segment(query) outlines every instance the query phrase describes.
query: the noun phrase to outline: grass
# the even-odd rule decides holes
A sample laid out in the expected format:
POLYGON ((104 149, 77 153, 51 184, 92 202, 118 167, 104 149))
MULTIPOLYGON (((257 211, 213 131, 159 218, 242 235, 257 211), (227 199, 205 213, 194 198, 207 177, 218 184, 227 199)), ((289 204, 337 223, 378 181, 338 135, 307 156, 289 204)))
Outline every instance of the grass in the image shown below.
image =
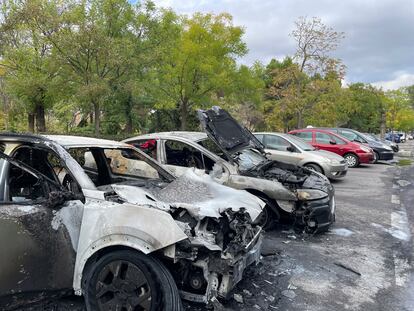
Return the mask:
POLYGON ((408 166, 412 164, 412 160, 408 159, 400 159, 397 164, 399 166, 408 166))

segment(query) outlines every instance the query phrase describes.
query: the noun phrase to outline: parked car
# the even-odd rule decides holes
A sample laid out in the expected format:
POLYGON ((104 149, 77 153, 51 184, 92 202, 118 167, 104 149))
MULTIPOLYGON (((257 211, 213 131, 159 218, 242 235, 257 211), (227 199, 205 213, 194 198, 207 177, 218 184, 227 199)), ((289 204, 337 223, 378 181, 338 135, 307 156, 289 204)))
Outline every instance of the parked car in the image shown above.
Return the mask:
POLYGON ((344 137, 327 130, 312 128, 308 128, 304 129, 288 132, 302 139, 319 149, 335 153, 341 156, 346 160, 349 167, 356 167, 363 163, 372 163, 374 156, 373 150, 366 146, 349 140, 344 137))
POLYGON ((392 141, 384 140, 386 139, 381 139, 375 135, 373 134, 368 133, 364 133, 364 135, 369 137, 369 138, 378 142, 380 142, 387 145, 392 148, 393 152, 395 153, 399 151, 399 147, 398 144, 392 141))
POLYGON ((326 177, 314 171, 294 165, 267 159, 263 146, 248 130, 240 126, 226 111, 219 108, 215 108, 205 111, 199 111, 199 117, 207 133, 193 132, 169 132, 148 134, 129 138, 126 142, 143 149, 176 175, 182 174, 192 167, 205 171, 214 177, 216 181, 237 189, 244 189, 265 200, 267 204, 260 221, 267 229, 282 216, 286 215, 294 219, 296 228, 310 232, 322 231, 327 229, 335 219, 335 206, 334 189, 326 177))
POLYGON ((21 295, 30 294, 32 302, 46 294, 74 289, 76 295, 84 295, 88 310, 182 310, 178 289, 184 299, 206 303, 215 297, 227 297, 233 287, 241 280, 243 272, 248 265, 259 261, 261 244, 261 228, 251 223, 262 211, 264 202, 244 191, 238 191, 218 184, 206 176, 199 176, 191 172, 177 179, 144 154, 131 146, 117 142, 88 138, 55 136, 45 137, 30 135, 2 134, 0 139, 0 243, 5 251, 0 252, 1 271, 0 290, 2 310, 22 303, 21 295))
POLYGON ((397 134, 396 134, 389 132, 390 133, 386 133, 385 138, 386 140, 391 141, 397 143, 401 143, 400 136, 397 134))
POLYGON ((322 128, 335 133, 346 138, 351 141, 366 145, 374 151, 374 158, 373 163, 377 163, 377 161, 382 160, 393 160, 394 154, 392 148, 382 143, 367 139, 361 132, 352 129, 346 128, 322 128))
POLYGON ((348 166, 344 158, 334 153, 323 150, 318 150, 310 144, 299 138, 293 135, 280 133, 267 132, 253 133, 259 141, 262 142, 265 147, 265 151, 271 159, 293 164, 309 168, 323 174, 331 179, 339 179, 345 177, 347 172, 348 166))
POLYGON ((406 134, 404 133, 400 133, 402 132, 396 134, 400 137, 400 142, 403 143, 405 143, 407 139, 406 138, 406 134))

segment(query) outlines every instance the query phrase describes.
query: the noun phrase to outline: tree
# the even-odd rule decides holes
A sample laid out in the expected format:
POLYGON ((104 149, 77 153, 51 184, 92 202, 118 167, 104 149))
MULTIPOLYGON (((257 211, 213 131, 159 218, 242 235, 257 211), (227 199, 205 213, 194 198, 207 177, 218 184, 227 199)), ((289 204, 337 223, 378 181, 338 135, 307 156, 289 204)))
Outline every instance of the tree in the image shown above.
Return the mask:
POLYGON ((1 40, 2 46, 1 52, 4 60, 0 65, 0 67, 7 68, 5 78, 7 85, 8 93, 14 96, 18 101, 22 102, 28 115, 28 130, 34 133, 35 127, 37 132, 46 132, 45 113, 46 109, 52 107, 55 93, 55 89, 59 89, 56 84, 56 78, 59 71, 59 67, 54 61, 51 51, 51 46, 42 32, 29 21, 36 13, 30 10, 26 11, 21 11, 21 1, 11 0, 3 3, 2 12, 2 21, 0 31, 2 34, 1 40))
POLYGON ((242 65, 230 72, 229 84, 217 96, 217 103, 225 108, 237 119, 241 121, 244 125, 253 131, 264 122, 263 115, 260 110, 263 103, 263 93, 265 85, 263 79, 264 70, 263 65, 257 62, 250 67, 242 65))
POLYGON ((414 109, 414 85, 412 85, 406 88, 407 95, 408 93, 409 102, 412 108, 414 109))
POLYGON ((185 131, 189 126, 188 121, 195 108, 201 107, 210 101, 211 97, 218 93, 228 84, 231 73, 235 66, 235 58, 243 55, 247 52, 245 44, 242 40, 243 28, 233 26, 231 15, 225 14, 217 15, 196 13, 191 17, 182 17, 180 31, 177 32, 170 50, 166 52, 162 60, 163 64, 158 68, 157 85, 161 101, 157 105, 157 109, 167 109, 179 112, 178 126, 185 131))
POLYGON ((340 60, 330 57, 329 53, 335 50, 338 46, 340 42, 344 37, 344 33, 335 31, 334 29, 323 24, 320 18, 314 17, 310 20, 305 17, 300 17, 295 23, 296 28, 292 31, 291 35, 295 40, 297 44, 295 58, 299 64, 300 72, 306 71, 311 74, 320 73, 325 73, 331 71, 335 71, 341 75, 338 76, 343 77, 344 69, 345 69, 340 60))
POLYGON ((392 130, 397 130, 408 131, 414 129, 414 124, 413 120, 414 112, 413 108, 410 105, 410 98, 407 89, 402 88, 397 90, 389 91, 386 94, 388 100, 387 103, 387 126, 392 130))

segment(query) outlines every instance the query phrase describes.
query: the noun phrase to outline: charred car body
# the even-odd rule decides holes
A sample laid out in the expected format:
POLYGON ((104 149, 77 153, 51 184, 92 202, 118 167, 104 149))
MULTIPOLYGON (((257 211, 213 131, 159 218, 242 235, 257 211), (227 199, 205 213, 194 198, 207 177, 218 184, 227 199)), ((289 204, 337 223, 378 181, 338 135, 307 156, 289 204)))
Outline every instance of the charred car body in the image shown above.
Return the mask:
POLYGON ((2 134, 0 138, 0 238, 4 250, 0 254, 0 302, 3 309, 17 307, 20 295, 33 294, 33 301, 49 292, 58 292, 74 289, 76 294, 85 296, 89 310, 181 310, 181 303, 178 293, 184 298, 194 301, 208 303, 215 297, 226 297, 234 286, 242 277, 243 269, 260 259, 261 228, 251 223, 261 213, 264 203, 250 194, 219 185, 206 176, 199 176, 193 172, 176 179, 149 158, 131 146, 116 142, 76 137, 42 137, 30 135, 2 134))
POLYGON ((279 219, 282 215, 294 219, 296 229, 313 232, 326 230, 335 219, 335 206, 334 189, 326 177, 309 169, 290 164, 267 159, 263 146, 250 131, 240 126, 226 111, 219 108, 199 112, 199 118, 206 133, 192 132, 171 132, 147 134, 128 139, 124 141, 146 150, 165 167, 177 175, 182 175, 190 166, 206 171, 218 182, 237 189, 244 189, 266 201, 267 205, 260 218, 260 223, 267 228, 271 226, 274 219, 279 219))

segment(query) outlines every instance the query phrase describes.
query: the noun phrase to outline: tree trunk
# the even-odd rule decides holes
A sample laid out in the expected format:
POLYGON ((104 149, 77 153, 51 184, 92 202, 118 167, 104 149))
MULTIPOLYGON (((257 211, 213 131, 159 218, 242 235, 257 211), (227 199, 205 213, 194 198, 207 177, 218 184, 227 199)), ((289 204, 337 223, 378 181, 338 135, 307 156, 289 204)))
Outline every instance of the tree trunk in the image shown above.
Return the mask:
POLYGON ((126 127, 125 129, 126 133, 131 134, 133 131, 133 127, 132 108, 132 97, 129 93, 126 105, 126 112, 125 110, 126 118, 126 127))
POLYGON ((182 131, 188 130, 187 129, 188 109, 188 101, 186 98, 181 101, 180 111, 181 119, 181 127, 180 127, 182 131))
POLYGON ((32 133, 34 133, 35 117, 34 113, 28 113, 28 131, 32 133))
POLYGON ((99 103, 95 102, 93 102, 94 111, 95 127, 95 135, 97 135, 97 137, 100 133, 100 110, 99 103))
POLYGON ((39 133, 45 133, 46 131, 45 113, 45 109, 44 108, 41 104, 37 104, 35 108, 36 127, 36 131, 39 133))
POLYGON ((380 131, 380 135, 381 139, 384 139, 385 135, 386 127, 386 113, 383 111, 381 114, 380 131))
POLYGON ((302 111, 298 111, 297 114, 297 125, 298 129, 300 129, 304 127, 303 122, 303 115, 302 111))

